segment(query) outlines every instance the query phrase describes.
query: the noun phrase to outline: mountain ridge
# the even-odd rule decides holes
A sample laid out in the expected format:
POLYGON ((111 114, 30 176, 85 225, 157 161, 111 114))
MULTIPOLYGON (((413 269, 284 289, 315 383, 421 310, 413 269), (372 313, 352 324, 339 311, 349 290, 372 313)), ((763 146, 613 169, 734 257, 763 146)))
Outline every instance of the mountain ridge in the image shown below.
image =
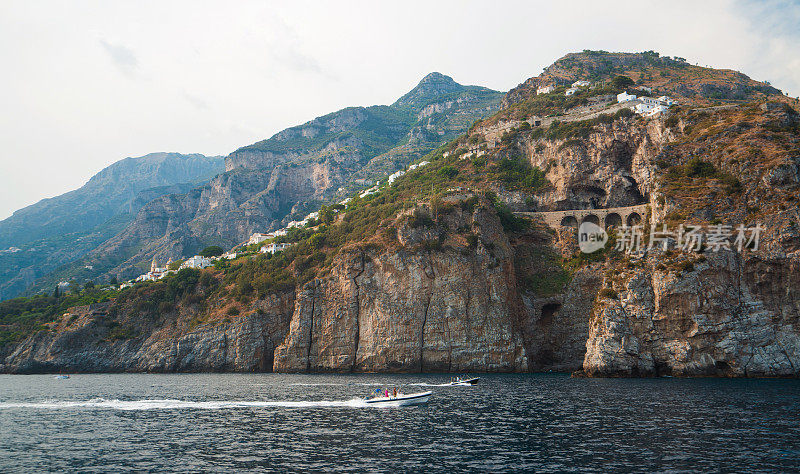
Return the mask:
POLYGON ((93 176, 81 187, 58 196, 45 199, 16 211, 12 215, 0 222, 0 249, 12 247, 22 248, 20 252, 0 255, 2 281, 0 281, 0 299, 18 294, 36 279, 64 264, 77 258, 92 249, 86 247, 90 241, 98 244, 120 230, 120 226, 132 219, 134 214, 152 198, 167 192, 185 191, 221 171, 223 163, 222 157, 162 152, 122 159, 104 168, 93 176))
MULTIPOLYGON (((745 90, 746 100, 719 106, 701 94, 653 115, 636 114, 632 103, 615 103, 613 97, 631 85, 628 81, 597 82, 566 96, 564 87, 512 103, 421 158, 427 161, 371 194, 356 195, 343 207, 321 207, 316 221, 276 239, 290 246, 272 255, 252 248, 203 270, 186 269, 160 280, 118 290, 88 289, 57 298, 41 296, 0 303, 0 371, 19 373, 58 371, 100 371, 463 372, 566 371, 588 376, 664 376, 797 377, 800 364, 800 213, 800 118, 797 101, 756 89, 745 90), (763 225, 760 245, 679 246, 648 245, 647 227, 676 229, 685 224, 709 230, 763 225), (545 223, 538 212, 570 208, 610 233, 605 247, 589 254, 580 250, 576 220, 545 223), (648 211, 635 215, 644 226, 641 252, 627 252, 612 215, 602 213, 603 208, 635 205, 648 211)), ((220 179, 246 178, 278 185, 284 177, 238 168, 220 175, 220 179)), ((193 190, 188 194, 198 202, 237 188, 217 182, 218 190, 193 190)), ((322 163, 279 163, 275 168, 309 166, 325 179, 322 163)), ((149 223, 174 231, 157 206, 149 223)), ((176 209, 191 204, 172 194, 159 199, 176 209)), ((723 72, 707 77, 711 85, 727 74, 723 72)))
MULTIPOLYGON (((153 257, 164 260, 193 254, 207 245, 217 244, 229 247, 242 241, 251 233, 277 227, 303 212, 310 203, 342 197, 360 187, 354 180, 375 180, 404 167, 464 131, 476 120, 497 110, 502 93, 478 86, 460 86, 445 75, 433 76, 427 79, 450 83, 444 94, 440 87, 428 88, 425 79, 413 89, 417 106, 392 106, 348 107, 276 133, 270 138, 239 148, 225 158, 225 172, 212 179, 209 184, 182 195, 161 197, 147 204, 128 227, 92 252, 74 267, 89 265, 103 273, 121 278, 134 276, 145 268, 153 257), (419 107, 428 109, 423 115, 419 107)), ((52 280, 38 285, 46 287, 52 280)))

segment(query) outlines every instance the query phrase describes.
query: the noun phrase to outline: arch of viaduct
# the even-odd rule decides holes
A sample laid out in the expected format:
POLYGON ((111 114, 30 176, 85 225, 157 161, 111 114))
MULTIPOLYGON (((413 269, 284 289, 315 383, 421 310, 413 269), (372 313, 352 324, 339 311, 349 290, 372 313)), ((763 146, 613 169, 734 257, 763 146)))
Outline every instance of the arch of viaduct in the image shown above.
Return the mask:
POLYGON ((579 226, 582 222, 587 221, 606 227, 610 225, 633 225, 642 223, 647 211, 647 203, 642 205, 623 207, 600 209, 588 209, 544 212, 514 212, 518 215, 541 218, 546 223, 550 226, 556 228, 560 226, 579 226))

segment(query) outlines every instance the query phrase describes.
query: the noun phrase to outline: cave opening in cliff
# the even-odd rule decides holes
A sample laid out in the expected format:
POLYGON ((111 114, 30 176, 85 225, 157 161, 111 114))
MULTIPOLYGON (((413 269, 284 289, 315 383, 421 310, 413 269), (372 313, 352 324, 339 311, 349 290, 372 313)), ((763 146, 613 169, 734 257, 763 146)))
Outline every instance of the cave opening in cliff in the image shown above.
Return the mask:
POLYGON ((548 303, 543 305, 541 311, 541 315, 537 323, 541 326, 550 326, 554 318, 558 313, 561 307, 561 303, 548 303))

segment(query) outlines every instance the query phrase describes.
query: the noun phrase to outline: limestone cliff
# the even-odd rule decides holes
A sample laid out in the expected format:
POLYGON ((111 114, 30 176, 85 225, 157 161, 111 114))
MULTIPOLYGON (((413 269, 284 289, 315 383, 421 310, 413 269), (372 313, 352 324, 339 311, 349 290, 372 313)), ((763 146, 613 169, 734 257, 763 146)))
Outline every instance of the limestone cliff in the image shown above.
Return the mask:
POLYGON ((594 310, 583 369, 587 374, 597 376, 711 375, 728 376, 797 376, 800 363, 800 258, 763 259, 756 256, 744 257, 734 252, 726 251, 719 253, 709 253, 703 260, 680 272, 657 268, 663 261, 659 253, 649 255, 630 270, 618 275, 614 288, 618 288, 619 298, 600 298, 594 310))
POLYGON ((528 364, 518 320, 520 303, 515 284, 512 249, 495 215, 484 210, 477 210, 474 216, 466 216, 469 226, 481 229, 481 242, 473 252, 463 252, 454 247, 438 251, 413 250, 427 239, 439 240, 444 229, 415 232, 406 226, 400 229, 400 248, 384 251, 373 249, 354 249, 340 256, 328 278, 311 282, 299 292, 287 339, 276 351, 274 370, 279 371, 404 371, 474 372, 479 371, 527 371, 528 364))
MULTIPOLYGON (((575 371, 591 376, 799 376, 800 356, 800 115, 787 99, 762 100, 773 93, 739 77, 744 101, 709 107, 704 95, 654 117, 635 116, 624 104, 610 104, 605 84, 571 96, 507 96, 508 108, 470 128, 468 133, 426 157, 430 164, 410 172, 372 196, 356 197, 338 215, 332 211, 319 224, 284 237, 293 245, 279 254, 245 256, 194 276, 183 274, 123 291, 110 307, 72 311, 45 330, 5 347, 3 371, 82 370, 272 370, 288 372, 575 371), (681 225, 732 230, 762 224, 761 245, 680 247, 672 234, 665 249, 649 236, 650 224, 675 230, 681 225), (608 228, 608 246, 590 255, 579 251, 574 217, 546 225, 538 212, 580 210, 582 219, 608 228), (644 210, 627 224, 644 224, 641 252, 618 248, 620 223, 603 209, 635 205, 644 210)), ((233 168, 187 198, 162 198, 160 205, 182 214, 184 206, 211 210, 206 217, 191 222, 198 232, 235 234, 248 228, 248 219, 277 219, 274 208, 292 205, 276 196, 290 191, 312 199, 344 178, 327 162, 307 163, 278 140, 235 153, 233 168), (250 194, 236 187, 250 178, 263 193, 250 194), (256 171, 271 162, 270 173, 256 171)), ((310 141, 358 123, 371 112, 353 110, 336 120, 316 122, 286 133, 310 141)), ((168 236, 183 224, 154 209, 143 223, 168 236)), ((415 93, 400 101, 426 118, 453 98, 423 105, 415 93)), ((451 84, 434 76, 429 87, 447 95, 451 84)), ((347 146, 327 149, 348 164, 347 146)), ((550 72, 566 79, 575 71, 562 66, 550 72)), ((704 91, 704 84, 689 79, 687 89, 704 91)), ((630 67, 623 56, 618 67, 630 67)))
POLYGON ((141 315, 136 309, 124 308, 115 316, 113 306, 109 303, 73 308, 45 331, 39 332, 18 345, 6 355, 4 364, 0 364, 0 372, 26 373, 49 372, 185 372, 218 371, 250 372, 271 370, 274 349, 281 341, 288 325, 293 299, 289 293, 253 302, 237 318, 212 318, 208 321, 198 321, 198 307, 192 304, 180 305, 172 311, 164 311, 163 305, 158 314, 141 315))

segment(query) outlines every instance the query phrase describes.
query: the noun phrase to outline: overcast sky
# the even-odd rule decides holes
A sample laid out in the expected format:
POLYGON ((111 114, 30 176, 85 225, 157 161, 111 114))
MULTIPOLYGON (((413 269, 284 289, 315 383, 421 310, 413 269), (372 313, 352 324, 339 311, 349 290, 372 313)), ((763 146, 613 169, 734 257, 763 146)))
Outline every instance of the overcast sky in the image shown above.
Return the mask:
POLYGON ((800 93, 800 4, 794 2, 673 1, 669 2, 507 2, 493 1, 415 2, 329 2, 69 1, 0 1, 0 219, 35 201, 77 188, 100 169, 120 159, 160 151, 224 155, 283 129, 350 105, 390 104, 432 70, 444 73, 463 84, 478 84, 504 91, 533 76, 565 53, 587 49, 618 51, 654 51, 687 58, 691 63, 740 70, 756 80, 766 80, 794 97, 800 93))

